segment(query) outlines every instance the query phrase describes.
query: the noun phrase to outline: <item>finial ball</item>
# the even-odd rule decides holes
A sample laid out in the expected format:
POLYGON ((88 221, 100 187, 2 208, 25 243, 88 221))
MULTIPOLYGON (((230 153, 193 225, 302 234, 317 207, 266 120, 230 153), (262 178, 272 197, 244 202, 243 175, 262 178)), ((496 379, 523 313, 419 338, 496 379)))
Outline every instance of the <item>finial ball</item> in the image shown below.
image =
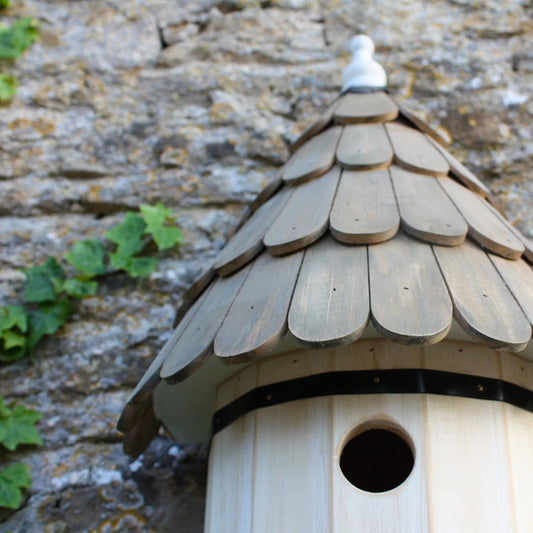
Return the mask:
POLYGON ((349 49, 352 54, 355 54, 360 51, 364 51, 371 55, 374 53, 375 49, 374 42, 369 36, 365 35, 357 35, 350 40, 349 45, 349 49))

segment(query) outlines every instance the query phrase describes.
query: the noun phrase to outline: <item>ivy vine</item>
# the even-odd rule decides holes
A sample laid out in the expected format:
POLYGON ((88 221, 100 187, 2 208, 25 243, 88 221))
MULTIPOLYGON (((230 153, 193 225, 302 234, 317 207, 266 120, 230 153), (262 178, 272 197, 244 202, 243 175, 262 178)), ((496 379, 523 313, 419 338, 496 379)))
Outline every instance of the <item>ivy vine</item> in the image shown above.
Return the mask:
POLYGON ((32 358, 37 345, 44 336, 53 334, 70 319, 75 310, 75 300, 95 295, 101 278, 111 272, 124 271, 132 277, 146 276, 156 269, 158 258, 140 255, 147 245, 153 241, 159 251, 170 249, 182 241, 182 231, 175 225, 171 210, 160 203, 154 206, 140 205, 140 214, 129 210, 121 223, 111 228, 104 236, 116 249, 108 253, 106 244, 94 238, 76 242, 70 251, 65 254, 63 261, 71 265, 74 275, 69 277, 63 264, 54 257, 49 257, 43 264, 24 269, 25 279, 22 304, 0 307, 0 362, 11 362, 26 356, 32 358))

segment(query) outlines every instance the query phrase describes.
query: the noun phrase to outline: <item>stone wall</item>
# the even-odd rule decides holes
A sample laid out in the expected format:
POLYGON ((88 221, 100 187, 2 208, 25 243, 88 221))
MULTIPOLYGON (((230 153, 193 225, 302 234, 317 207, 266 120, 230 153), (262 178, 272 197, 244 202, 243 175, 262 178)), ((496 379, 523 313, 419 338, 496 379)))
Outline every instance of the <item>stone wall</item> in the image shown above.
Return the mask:
POLYGON ((223 246, 251 200, 288 155, 288 145, 339 89, 342 69, 349 59, 343 47, 353 34, 365 31, 376 40, 378 58, 389 72, 390 84, 439 131, 455 141, 451 148, 500 198, 511 222, 533 237, 532 117, 533 113, 533 5, 523 0, 348 1, 336 0, 91 0, 12 0, 13 7, 4 17, 31 15, 40 20, 41 39, 14 64, 1 67, 16 74, 22 82, 16 99, 0 111, 0 305, 16 300, 23 278, 19 268, 42 262, 49 255, 61 256, 77 239, 97 238, 118 221, 125 210, 161 200, 173 208, 186 237, 179 251, 167 253, 151 277, 138 281, 112 275, 101 286, 97 297, 81 301, 74 320, 39 347, 34 364, 27 361, 0 367, 0 394, 41 410, 44 444, 3 458, 24 460, 32 466, 34 482, 21 511, 0 514, 1 532, 159 532, 196 533, 202 530, 207 448, 174 443, 161 435, 135 463, 122 454, 115 423, 130 391, 170 332, 183 291, 223 246))

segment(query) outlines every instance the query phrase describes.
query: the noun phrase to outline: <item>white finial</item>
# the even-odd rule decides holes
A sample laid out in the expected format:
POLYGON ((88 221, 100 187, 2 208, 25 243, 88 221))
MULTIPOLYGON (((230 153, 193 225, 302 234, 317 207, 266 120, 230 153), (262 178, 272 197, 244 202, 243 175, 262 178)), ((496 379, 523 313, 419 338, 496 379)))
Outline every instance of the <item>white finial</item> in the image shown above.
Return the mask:
POLYGON ((353 88, 384 88, 387 82, 387 78, 384 68, 372 58, 375 49, 374 44, 371 38, 365 35, 359 35, 352 38, 349 44, 349 49, 352 54, 352 62, 344 69, 343 76, 343 91, 353 88))

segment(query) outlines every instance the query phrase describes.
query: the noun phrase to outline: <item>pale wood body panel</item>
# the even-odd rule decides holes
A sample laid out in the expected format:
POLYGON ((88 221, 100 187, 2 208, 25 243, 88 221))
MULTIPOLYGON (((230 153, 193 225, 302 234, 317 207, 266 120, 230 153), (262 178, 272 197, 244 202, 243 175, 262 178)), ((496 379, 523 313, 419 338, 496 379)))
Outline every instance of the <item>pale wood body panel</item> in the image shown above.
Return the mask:
POLYGON ((434 176, 446 176, 449 170, 449 166, 447 162, 438 150, 430 143, 428 139, 424 134, 417 130, 398 123, 389 123, 386 126, 394 151, 396 163, 404 168, 417 172, 434 176))
POLYGON ((331 208, 340 177, 340 168, 335 167, 326 174, 311 182, 298 186, 266 233, 264 239, 264 243, 272 255, 281 255, 293 252, 310 244, 319 238, 327 230, 331 208))
POLYGON ((333 472, 331 489, 332 493, 332 532, 377 533, 428 533, 428 517, 425 476, 425 467, 423 459, 424 441, 424 420, 421 395, 388 395, 351 396, 335 396, 333 400, 333 423, 332 436, 335 447, 335 456, 332 462, 333 472), (399 426, 410 435, 415 444, 415 464, 413 470, 407 480, 394 490, 388 492, 376 494, 365 492, 353 486, 345 479, 338 465, 338 459, 344 443, 349 438, 351 430, 359 425, 373 421, 378 427, 399 426))
MULTIPOLYGON (((533 414, 501 402, 424 394, 373 394, 369 395, 341 395, 294 401, 252 411, 217 434, 212 442, 208 496, 208 502, 205 533, 269 533, 273 531, 324 533, 390 533, 448 533, 483 531, 489 533, 529 533, 533 521, 533 414), (343 446, 360 424, 369 424, 373 427, 397 428, 406 433, 415 453, 415 465, 407 480, 398 487, 385 493, 369 493, 353 487, 343 476, 337 461, 343 446), (246 423, 253 443, 241 434, 246 423)), ((267 358, 245 368, 238 379, 234 375, 219 388, 217 407, 221 407, 256 386, 337 370, 353 370, 397 368, 428 368, 503 379, 533 388, 533 364, 511 355, 468 343, 445 342, 432 346, 400 346, 389 341, 372 339, 333 349, 294 352, 267 358)))
POLYGON ((334 118, 335 122, 344 124, 366 122, 381 122, 393 120, 398 116, 398 107, 390 97, 382 92, 376 92, 372 93, 347 93, 340 98, 334 112, 334 118))
POLYGON ((253 512, 254 522, 250 533, 295 532, 324 532, 329 530, 331 492, 329 483, 331 462, 331 398, 318 398, 291 402, 259 410, 256 414, 256 442, 254 464, 254 503, 253 512))
POLYGON ((300 183, 311 180, 319 176, 331 168, 335 160, 335 153, 342 128, 338 126, 327 130, 310 139, 293 154, 285 166, 283 173, 283 178, 285 182, 292 184, 300 183))
POLYGON ((369 299, 367 253, 366 247, 343 246, 335 243, 331 237, 327 236, 306 250, 289 314, 289 329, 302 344, 314 347, 332 346, 350 342, 358 338, 367 324, 369 315, 369 299))
POLYGON ((359 172, 343 170, 336 196, 334 200, 330 216, 330 229, 335 238, 342 242, 353 244, 375 243, 384 241, 393 237, 398 231, 400 219, 396 202, 388 170, 377 170, 365 172, 359 172))
POLYGON ((348 169, 367 169, 387 167, 392 160, 393 156, 392 148, 385 130, 383 124, 362 124, 360 125, 349 125, 344 127, 339 142, 336 153, 337 160, 339 164, 348 169))
POLYGON ((403 227, 409 233, 421 239, 432 243, 453 246, 461 244, 467 235, 468 227, 462 216, 448 196, 438 184, 438 178, 417 174, 393 165, 390 170, 403 227))
POLYGON ((436 533, 448 533, 461 531, 504 533, 519 532, 513 527, 512 498, 507 461, 506 439, 503 412, 504 407, 502 403, 462 398, 427 395, 425 399, 426 411, 425 429, 426 441, 425 469, 427 473, 430 516, 430 531, 436 533))
MULTIPOLYGON (((209 475, 208 482, 205 533, 232 533, 242 531, 252 531, 252 507, 254 499, 254 475, 255 413, 251 411, 214 436, 209 461, 209 475), (228 490, 228 481, 232 479, 238 491, 228 490)), ((256 386, 257 378, 257 368, 251 364, 235 379, 226 381, 218 390, 217 399, 217 407, 223 405, 229 398, 238 397, 256 386)))

